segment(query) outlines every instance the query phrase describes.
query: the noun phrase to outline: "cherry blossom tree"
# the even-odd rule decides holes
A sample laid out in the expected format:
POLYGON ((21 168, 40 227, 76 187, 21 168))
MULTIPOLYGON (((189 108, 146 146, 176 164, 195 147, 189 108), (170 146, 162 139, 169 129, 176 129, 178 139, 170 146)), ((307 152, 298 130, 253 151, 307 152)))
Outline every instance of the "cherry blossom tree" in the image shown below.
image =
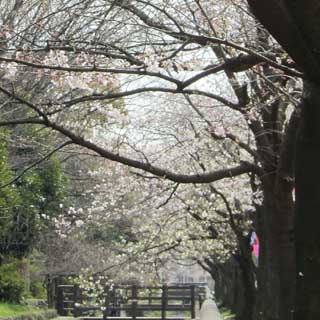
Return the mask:
MULTIPOLYGON (((237 191, 241 205, 246 206, 247 197, 242 197, 243 184, 250 186, 252 203, 247 204, 254 207, 253 221, 261 242, 261 254, 257 273, 258 293, 256 302, 251 298, 250 304, 255 306, 255 319, 290 319, 293 306, 293 280, 296 274, 292 236, 293 222, 293 205, 292 194, 293 180, 292 157, 299 111, 297 104, 301 89, 300 79, 302 75, 286 54, 255 21, 241 1, 173 1, 115 1, 89 0, 80 2, 61 0, 40 3, 34 2, 11 1, 3 19, 1 30, 3 47, 0 59, 3 70, 0 89, 2 103, 11 106, 0 124, 4 126, 35 124, 60 134, 65 146, 73 144, 87 149, 99 157, 131 167, 135 174, 148 180, 151 189, 154 176, 174 183, 172 191, 185 184, 173 203, 197 220, 191 229, 209 232, 202 226, 211 222, 203 217, 207 209, 201 202, 208 192, 218 196, 228 215, 233 208, 227 205, 235 198, 227 187, 237 191), (149 114, 163 112, 170 121, 161 129, 161 117, 156 116, 156 124, 146 117, 145 105, 149 105, 149 114), (179 108, 189 108, 193 113, 173 118, 170 114, 178 115, 179 108), (201 190, 197 198, 190 189, 196 184, 195 190, 201 190), (197 203, 197 210, 187 202, 194 198, 197 203), (174 123, 179 130, 170 130, 174 123), (44 92, 38 90, 45 83, 44 92), (23 74, 24 82, 17 77, 23 74), (160 140, 161 134, 167 144, 160 140), (216 186, 222 183, 223 190, 216 186), (201 126, 194 125, 201 120, 201 126)), ((252 263, 244 249, 246 244, 240 234, 233 234, 241 244, 245 259, 244 272, 252 275, 252 263)), ((176 229, 172 224, 165 226, 166 239, 172 239, 176 229)), ((183 245, 189 248, 188 230, 183 237, 183 245)), ((219 229, 218 234, 223 242, 224 231, 219 229)), ((228 227, 232 228, 233 218, 230 214, 228 227)), ((199 243, 207 247, 203 238, 199 243)), ((252 317, 252 306, 247 317, 252 317)), ((220 212, 218 204, 213 211, 220 212)))

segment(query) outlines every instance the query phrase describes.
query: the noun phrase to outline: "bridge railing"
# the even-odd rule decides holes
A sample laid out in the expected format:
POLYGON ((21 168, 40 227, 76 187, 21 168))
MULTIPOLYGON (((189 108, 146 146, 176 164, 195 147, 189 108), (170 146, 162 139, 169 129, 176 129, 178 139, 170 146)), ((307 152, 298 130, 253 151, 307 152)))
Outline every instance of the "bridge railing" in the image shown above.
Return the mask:
POLYGON ((146 314, 158 315, 151 318, 161 320, 170 318, 179 320, 185 318, 180 314, 187 314, 189 318, 195 318, 196 314, 196 307, 200 308, 205 296, 204 289, 194 285, 174 286, 167 285, 159 286, 150 286, 126 285, 106 287, 102 296, 103 302, 94 305, 84 301, 86 300, 86 292, 75 285, 60 285, 58 289, 58 302, 57 306, 59 315, 66 315, 72 313, 75 317, 97 314, 103 310, 101 318, 105 320, 109 318, 121 320, 125 316, 135 320, 142 317, 146 318, 146 314), (178 316, 172 316, 172 314, 178 314, 178 316))
MULTIPOLYGON (((105 290, 105 302, 103 308, 103 320, 110 318, 119 320, 124 318, 123 314, 130 317, 134 320, 141 317, 146 318, 146 313, 154 312, 159 312, 160 313, 158 317, 153 317, 153 319, 159 318, 163 320, 168 318, 168 312, 174 311, 177 312, 185 312, 189 313, 191 318, 195 318, 195 286, 183 287, 162 285, 164 286, 114 286, 105 290)), ((76 308, 76 314, 83 313, 84 309, 88 310, 88 307, 82 306, 76 308)), ((183 317, 175 317, 176 319, 180 319, 183 317)), ((170 317, 172 320, 174 317, 170 317)))

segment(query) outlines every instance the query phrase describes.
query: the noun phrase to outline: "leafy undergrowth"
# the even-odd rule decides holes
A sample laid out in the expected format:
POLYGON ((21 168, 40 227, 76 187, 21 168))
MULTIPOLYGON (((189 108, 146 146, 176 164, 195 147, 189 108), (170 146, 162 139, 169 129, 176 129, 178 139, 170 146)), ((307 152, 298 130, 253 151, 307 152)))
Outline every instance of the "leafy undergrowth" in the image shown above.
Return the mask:
POLYGON ((12 304, 8 303, 0 302, 0 320, 46 320, 51 319, 57 317, 57 314, 55 310, 48 309, 44 308, 38 308, 33 306, 17 304, 12 304))
POLYGON ((42 311, 38 308, 32 307, 32 306, 16 304, 12 304, 8 303, 0 302, 0 317, 16 316, 17 315, 27 313, 36 313, 42 311))

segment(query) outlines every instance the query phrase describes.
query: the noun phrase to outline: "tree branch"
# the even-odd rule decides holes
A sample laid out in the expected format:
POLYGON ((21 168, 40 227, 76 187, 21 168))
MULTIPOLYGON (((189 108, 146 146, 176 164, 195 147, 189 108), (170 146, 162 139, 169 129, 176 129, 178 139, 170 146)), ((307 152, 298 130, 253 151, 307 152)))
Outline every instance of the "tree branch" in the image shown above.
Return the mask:
MULTIPOLYGON (((124 164, 124 165, 145 171, 157 176, 179 183, 191 184, 189 183, 198 184, 209 183, 223 179, 233 177, 252 172, 259 174, 261 173, 261 169, 257 166, 248 162, 241 162, 240 165, 234 167, 222 169, 201 174, 180 174, 152 165, 152 164, 136 160, 116 154, 104 148, 103 148, 92 142, 87 140, 68 129, 49 120, 47 116, 35 105, 19 97, 0 87, 0 91, 4 92, 9 96, 22 103, 24 103, 33 110, 35 110, 43 119, 43 125, 56 131, 69 138, 71 142, 95 152, 102 157, 106 159, 124 164)), ((30 122, 34 124, 34 121, 30 122)), ((39 123, 38 119, 37 123, 39 123)))
POLYGON ((163 32, 179 40, 193 42, 199 44, 203 46, 211 44, 216 44, 230 47, 253 56, 262 61, 260 62, 265 62, 289 75, 299 77, 303 77, 302 73, 282 65, 260 53, 227 40, 222 39, 215 37, 211 37, 193 34, 181 31, 177 32, 166 26, 161 23, 157 22, 151 18, 144 12, 133 5, 128 1, 121 0, 116 2, 116 6, 117 5, 135 15, 148 26, 154 28, 163 32))

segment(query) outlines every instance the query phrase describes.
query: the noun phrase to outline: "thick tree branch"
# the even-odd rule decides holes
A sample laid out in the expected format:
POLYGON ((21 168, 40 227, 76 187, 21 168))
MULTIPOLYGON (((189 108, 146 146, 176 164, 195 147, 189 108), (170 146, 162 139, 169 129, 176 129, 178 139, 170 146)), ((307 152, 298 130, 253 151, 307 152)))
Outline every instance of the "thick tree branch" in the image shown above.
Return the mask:
POLYGON ((125 157, 115 154, 99 146, 76 135, 67 129, 52 123, 48 125, 48 126, 66 136, 76 144, 89 149, 95 152, 104 158, 138 169, 142 170, 163 178, 179 183, 207 183, 244 174, 251 172, 260 173, 260 169, 255 165, 245 162, 241 163, 239 166, 210 172, 202 174, 189 175, 185 174, 177 174, 167 170, 154 166, 150 164, 125 157))
MULTIPOLYGON (((243 162, 239 165, 234 167, 218 170, 201 174, 178 174, 162 168, 143 162, 119 155, 109 151, 106 149, 101 147, 96 144, 85 139, 65 128, 48 120, 44 120, 41 124, 56 131, 69 138, 71 142, 95 152, 102 157, 112 161, 118 162, 130 167, 143 170, 157 176, 179 183, 184 183, 188 184, 190 183, 199 184, 212 182, 227 178, 233 177, 252 172, 259 174, 261 170, 255 165, 247 162, 243 162)), ((37 107, 33 106, 32 109, 38 109, 37 107)), ((33 104, 28 103, 29 106, 33 104)), ((0 124, 0 125, 4 125, 5 123, 0 124)), ((22 100, 20 97, 20 103, 22 100)), ((34 121, 30 122, 34 124, 34 121)), ((35 122, 39 124, 39 121, 35 122)), ((13 122, 9 123, 13 125, 13 122)))
POLYGON ((40 69, 52 70, 79 73, 90 73, 97 72, 118 74, 139 75, 152 77, 156 77, 173 83, 180 87, 181 87, 182 82, 169 76, 163 74, 163 73, 137 69, 118 69, 101 67, 93 65, 94 66, 67 66, 53 65, 43 64, 21 60, 22 59, 10 58, 0 56, 0 61, 11 63, 16 63, 22 65, 28 66, 33 68, 40 69))
POLYGON ((197 35, 182 31, 176 32, 170 28, 158 22, 151 18, 144 12, 133 5, 128 1, 121 0, 116 2, 116 6, 117 5, 135 15, 148 26, 154 28, 163 32, 169 35, 174 38, 185 41, 193 42, 205 46, 205 45, 216 44, 230 47, 245 53, 254 57, 261 60, 261 62, 265 62, 277 69, 282 70, 286 74, 293 76, 301 77, 304 75, 297 71, 280 64, 264 55, 253 50, 242 46, 227 40, 221 39, 216 37, 212 37, 197 35))
POLYGON ((205 96, 215 100, 235 110, 239 111, 238 105, 216 94, 200 90, 192 89, 185 89, 185 90, 165 88, 163 87, 146 87, 142 88, 120 92, 113 92, 106 94, 96 94, 84 96, 60 103, 58 104, 64 104, 67 108, 78 103, 81 103, 89 101, 100 101, 119 98, 143 93, 152 92, 166 93, 177 94, 181 94, 205 96))

